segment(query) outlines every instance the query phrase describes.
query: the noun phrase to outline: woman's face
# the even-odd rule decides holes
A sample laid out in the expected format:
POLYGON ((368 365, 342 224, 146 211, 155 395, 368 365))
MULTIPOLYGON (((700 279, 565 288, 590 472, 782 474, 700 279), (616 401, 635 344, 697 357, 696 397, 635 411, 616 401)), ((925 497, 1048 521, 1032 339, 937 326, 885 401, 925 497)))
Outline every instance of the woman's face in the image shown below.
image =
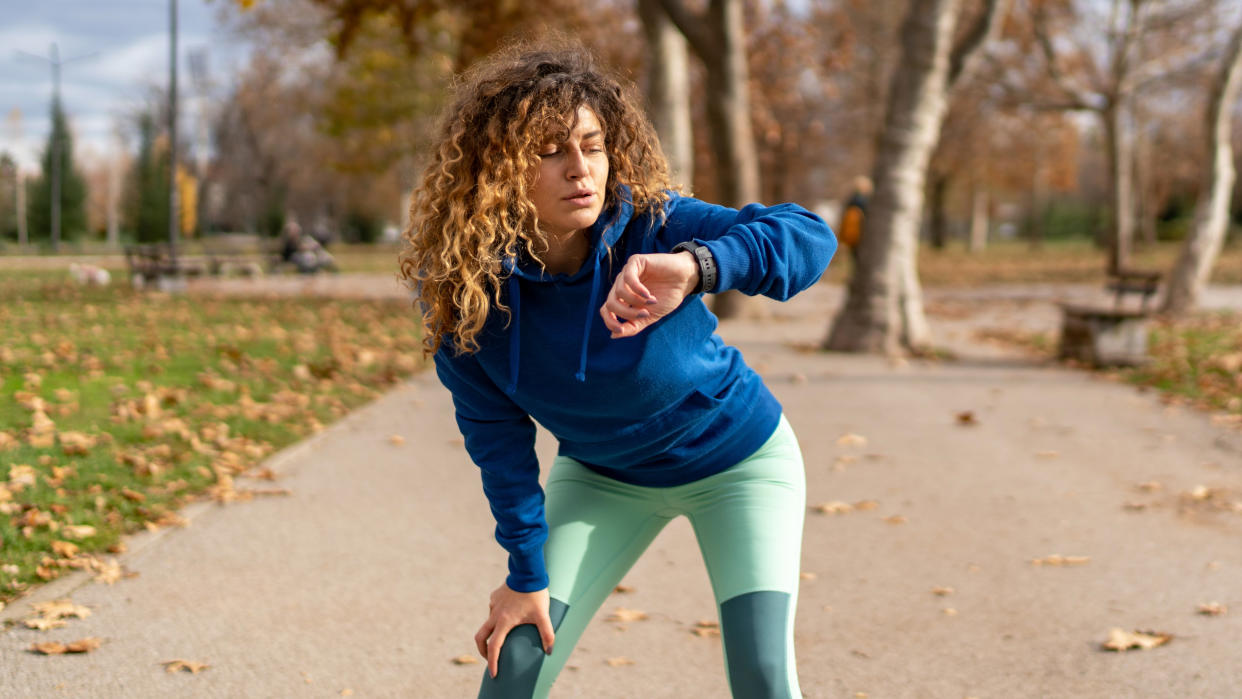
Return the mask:
POLYGON ((540 163, 530 195, 538 214, 541 230, 550 236, 561 237, 592 226, 602 211, 609 170, 609 166, 602 128, 595 114, 586 107, 579 107, 577 114, 577 121, 566 143, 545 143, 539 151, 540 163))

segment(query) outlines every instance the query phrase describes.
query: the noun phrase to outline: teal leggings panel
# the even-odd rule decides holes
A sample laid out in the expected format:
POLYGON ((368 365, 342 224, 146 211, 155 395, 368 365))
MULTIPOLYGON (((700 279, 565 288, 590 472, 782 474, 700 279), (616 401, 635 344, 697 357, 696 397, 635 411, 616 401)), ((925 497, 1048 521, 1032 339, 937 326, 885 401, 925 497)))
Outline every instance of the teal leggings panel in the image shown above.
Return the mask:
POLYGON ((680 515, 689 518, 708 572, 721 621, 725 662, 734 697, 800 697, 793 646, 793 624, 799 578, 801 537, 805 507, 805 477, 801 453, 793 430, 783 416, 777 430, 758 451, 726 471, 685 485, 661 488, 629 485, 595 473, 571 458, 556 457, 545 488, 549 534, 544 550, 550 580, 549 591, 558 614, 553 654, 530 653, 530 666, 499 672, 495 681, 486 682, 486 697, 545 697, 587 625, 614 588, 665 525, 680 515), (533 670, 535 678, 532 694, 530 679, 533 670))

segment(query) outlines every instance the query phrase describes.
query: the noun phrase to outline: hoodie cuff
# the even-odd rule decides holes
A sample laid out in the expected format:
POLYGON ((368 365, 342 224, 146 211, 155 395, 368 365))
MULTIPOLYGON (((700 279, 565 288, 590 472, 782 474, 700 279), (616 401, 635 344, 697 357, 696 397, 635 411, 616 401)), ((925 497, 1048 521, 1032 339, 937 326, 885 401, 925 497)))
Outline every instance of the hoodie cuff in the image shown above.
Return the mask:
POLYGON ((716 261, 718 278, 712 293, 717 293, 738 288, 744 286, 751 273, 752 261, 745 242, 734 237, 726 236, 715 240, 701 241, 711 252, 716 261))
POLYGON ((539 591, 548 587, 549 581, 541 548, 533 553, 511 553, 509 557, 509 574, 506 580, 506 585, 512 590, 523 593, 539 591))

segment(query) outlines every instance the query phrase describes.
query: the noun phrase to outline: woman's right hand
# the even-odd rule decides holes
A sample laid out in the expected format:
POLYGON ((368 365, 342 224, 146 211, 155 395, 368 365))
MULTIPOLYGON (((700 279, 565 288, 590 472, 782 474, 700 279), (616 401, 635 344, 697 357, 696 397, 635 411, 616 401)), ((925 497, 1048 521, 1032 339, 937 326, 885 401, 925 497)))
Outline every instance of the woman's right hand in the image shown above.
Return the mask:
POLYGON ((490 676, 494 679, 497 674, 499 653, 507 636, 514 627, 524 624, 534 624, 539 632, 545 653, 551 654, 554 641, 554 633, 549 614, 550 597, 547 589, 526 593, 517 592, 503 584, 491 594, 489 606, 489 617, 475 635, 476 646, 481 655, 487 659, 490 676))

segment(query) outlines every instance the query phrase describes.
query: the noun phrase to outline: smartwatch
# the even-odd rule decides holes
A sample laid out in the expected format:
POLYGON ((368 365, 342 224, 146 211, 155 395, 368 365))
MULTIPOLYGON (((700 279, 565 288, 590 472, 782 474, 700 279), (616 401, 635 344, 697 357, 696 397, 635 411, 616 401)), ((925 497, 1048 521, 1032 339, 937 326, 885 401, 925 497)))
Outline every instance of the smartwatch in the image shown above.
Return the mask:
POLYGON ((716 260, 708 247, 692 240, 679 243, 672 248, 672 253, 687 251, 693 253, 698 265, 700 274, 698 286, 691 293, 710 293, 714 291, 717 284, 718 276, 716 260))

